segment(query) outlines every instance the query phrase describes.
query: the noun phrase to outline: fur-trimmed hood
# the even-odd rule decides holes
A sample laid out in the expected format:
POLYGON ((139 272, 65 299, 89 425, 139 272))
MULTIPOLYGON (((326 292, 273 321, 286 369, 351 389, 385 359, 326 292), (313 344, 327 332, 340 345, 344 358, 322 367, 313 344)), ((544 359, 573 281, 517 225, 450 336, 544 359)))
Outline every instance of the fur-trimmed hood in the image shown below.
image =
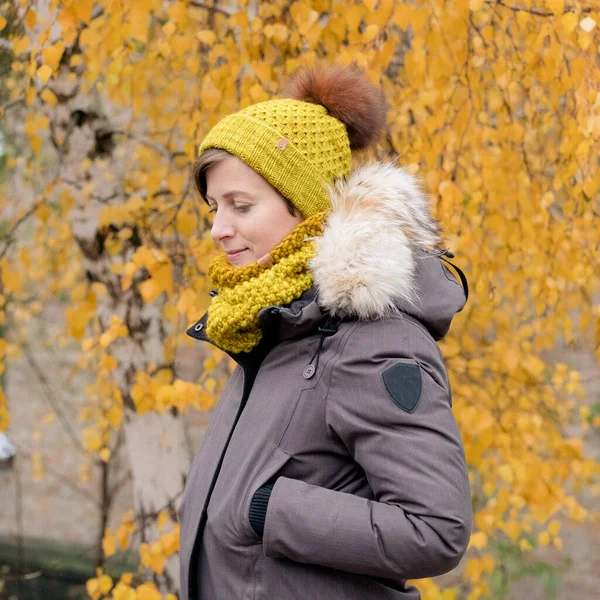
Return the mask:
POLYGON ((428 200, 421 190, 415 178, 405 170, 386 162, 378 162, 357 169, 330 191, 333 210, 328 219, 323 235, 316 239, 317 254, 311 263, 320 306, 332 315, 347 316, 366 320, 381 318, 400 311, 412 315, 424 324, 436 340, 447 334, 453 316, 464 307, 466 296, 463 287, 439 257, 444 252, 438 249, 440 240, 438 223, 431 214, 428 200))
MULTIPOLYGON (((439 249, 440 240, 438 224, 431 214, 428 201, 414 177, 404 170, 389 163, 375 163, 357 169, 330 191, 333 210, 327 221, 322 236, 315 238, 316 254, 310 264, 314 279, 314 286, 288 307, 266 307, 259 312, 259 320, 264 331, 275 329, 280 341, 313 331, 326 314, 353 319, 374 320, 397 314, 407 314, 419 320, 436 341, 447 335, 453 316, 462 310, 466 301, 465 289, 440 257, 445 253, 439 249)), ((206 340, 207 313, 187 331, 195 339, 206 340)), ((242 360, 241 355, 236 355, 236 360, 242 360)))

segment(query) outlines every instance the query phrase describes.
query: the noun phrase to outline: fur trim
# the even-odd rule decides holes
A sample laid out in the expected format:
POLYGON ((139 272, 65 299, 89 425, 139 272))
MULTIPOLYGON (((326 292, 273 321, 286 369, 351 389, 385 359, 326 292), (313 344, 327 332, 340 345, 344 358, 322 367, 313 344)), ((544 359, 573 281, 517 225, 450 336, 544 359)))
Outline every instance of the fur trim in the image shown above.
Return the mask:
POLYGON ((321 64, 296 71, 283 93, 291 98, 324 106, 331 115, 346 125, 351 150, 366 148, 376 140, 385 125, 387 110, 382 90, 371 83, 365 74, 357 67, 331 66, 321 64))
POLYGON ((427 199, 419 187, 415 178, 406 171, 389 163, 375 163, 356 170, 330 190, 332 211, 322 236, 316 239, 316 255, 310 265, 318 291, 319 303, 331 314, 343 316, 351 315, 363 319, 381 318, 403 307, 414 307, 417 298, 414 280, 416 266, 415 250, 422 249, 430 252, 439 245, 440 240, 438 223, 431 215, 427 199))

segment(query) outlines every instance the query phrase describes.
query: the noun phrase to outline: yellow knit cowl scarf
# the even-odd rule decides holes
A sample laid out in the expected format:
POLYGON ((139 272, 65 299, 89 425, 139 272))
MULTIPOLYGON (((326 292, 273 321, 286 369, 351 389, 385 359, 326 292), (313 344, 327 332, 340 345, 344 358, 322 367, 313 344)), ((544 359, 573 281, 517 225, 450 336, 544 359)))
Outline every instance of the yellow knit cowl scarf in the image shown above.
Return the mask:
POLYGON ((216 257, 209 266, 209 275, 218 293, 212 300, 208 310, 206 335, 222 349, 234 353, 251 351, 262 339, 262 332, 258 318, 259 311, 269 306, 284 306, 298 298, 313 285, 313 279, 308 264, 315 251, 314 242, 309 239, 322 235, 325 213, 318 213, 301 222, 280 244, 270 251, 272 266, 263 267, 256 263, 240 268, 233 267, 224 255, 216 257))

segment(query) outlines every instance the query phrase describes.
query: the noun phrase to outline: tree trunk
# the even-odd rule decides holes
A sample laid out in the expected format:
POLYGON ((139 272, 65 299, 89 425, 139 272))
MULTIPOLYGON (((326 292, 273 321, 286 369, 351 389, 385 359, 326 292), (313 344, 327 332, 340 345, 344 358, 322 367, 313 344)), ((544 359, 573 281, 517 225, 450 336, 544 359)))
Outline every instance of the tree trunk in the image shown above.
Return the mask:
MULTIPOLYGON (((137 514, 143 517, 154 515, 163 510, 170 510, 171 514, 178 509, 185 480, 189 465, 189 455, 185 440, 183 421, 179 416, 174 416, 169 412, 160 413, 150 412, 141 415, 131 413, 125 424, 126 448, 133 480, 134 505, 137 514)), ((165 580, 164 591, 173 591, 179 588, 179 562, 176 554, 168 560, 165 567, 165 580)), ((160 535, 155 525, 155 518, 144 520, 145 526, 142 532, 142 540, 150 541, 159 539, 160 535)))
MULTIPOLYGON (((154 519, 149 517, 165 509, 173 515, 178 506, 190 460, 182 419, 173 410, 163 413, 149 412, 139 415, 130 396, 136 372, 146 371, 153 365, 165 366, 164 345, 167 334, 162 313, 165 301, 164 293, 149 304, 143 301, 138 286, 144 276, 142 271, 127 290, 123 290, 121 276, 112 269, 115 264, 126 265, 143 242, 137 234, 126 239, 119 253, 111 254, 105 242, 110 231, 99 226, 99 216, 105 206, 124 204, 128 197, 124 185, 126 178, 123 156, 130 152, 134 144, 130 139, 117 145, 112 132, 122 130, 128 119, 127 109, 115 109, 97 91, 83 92, 77 79, 68 79, 72 69, 62 65, 60 75, 48 84, 60 100, 55 106, 43 105, 36 108, 48 115, 57 156, 57 174, 75 201, 70 217, 71 231, 83 255, 82 264, 88 281, 102 283, 108 294, 96 298, 96 312, 102 332, 109 329, 111 317, 118 316, 128 329, 127 336, 118 338, 104 350, 117 359, 118 365, 111 374, 121 393, 123 401, 126 450, 133 481, 135 512, 142 518, 141 540, 150 544, 161 538, 154 519)), ((179 583, 178 558, 176 554, 167 562, 163 578, 155 576, 155 582, 162 592, 177 592, 179 583)))

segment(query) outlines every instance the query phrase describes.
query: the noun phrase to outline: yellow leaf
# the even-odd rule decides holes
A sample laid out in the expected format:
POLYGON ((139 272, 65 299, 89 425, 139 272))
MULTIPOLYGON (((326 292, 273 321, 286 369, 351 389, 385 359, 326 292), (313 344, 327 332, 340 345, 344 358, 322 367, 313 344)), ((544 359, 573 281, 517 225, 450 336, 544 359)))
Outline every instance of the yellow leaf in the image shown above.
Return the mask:
POLYGON ((116 554, 116 547, 115 536, 111 535, 111 531, 108 527, 105 531, 104 536, 102 540, 102 545, 104 553, 107 557, 116 554))
POLYGON ((98 579, 94 578, 86 581, 86 590, 88 595, 94 600, 98 600, 102 594, 100 590, 99 583, 98 579))
POLYGON ((572 12, 567 12, 560 18, 560 22, 565 31, 570 34, 574 31, 577 26, 579 17, 576 13, 572 12))
POLYGON ((136 600, 161 600, 161 596, 160 592, 156 588, 156 586, 152 583, 144 583, 136 588, 136 600))
POLYGON ((39 155, 41 148, 41 140, 37 135, 30 140, 30 144, 33 150, 36 155, 39 155))
POLYGON ((76 27, 78 23, 78 16, 73 5, 68 7, 63 7, 57 17, 57 21, 63 31, 76 27))
POLYGON ((165 556, 171 556, 179 550, 179 529, 175 529, 171 532, 167 533, 162 536, 161 540, 165 556))
POLYGON ((102 357, 101 362, 101 366, 105 369, 110 372, 116 368, 117 364, 117 360, 114 356, 106 354, 102 357))
POLYGON ((86 449, 92 452, 98 452, 102 446, 102 437, 100 431, 95 427, 89 427, 84 430, 82 435, 83 439, 83 444, 86 449))
POLYGON ((165 528, 170 519, 169 514, 165 511, 161 511, 158 516, 157 521, 157 527, 159 531, 160 531, 165 528))
POLYGON ((514 479, 514 475, 512 470, 510 466, 505 464, 503 465, 502 465, 498 468, 498 472, 502 479, 508 483, 512 483, 514 479))
POLYGON ((130 585, 123 582, 119 582, 115 587, 112 592, 112 600, 136 600, 136 593, 134 589, 130 585))
POLYGON ((350 31, 357 31, 362 20, 365 14, 365 9, 364 5, 360 4, 353 4, 350 9, 347 10, 344 15, 346 23, 347 23, 350 31))
POLYGON ((116 430, 118 429, 122 421, 123 413, 123 409, 119 406, 112 406, 107 413, 107 419, 112 427, 116 430))
POLYGON ((557 536, 560 530, 561 524, 560 522, 556 520, 552 520, 548 525, 548 530, 551 536, 557 536))
POLYGON ((64 51, 64 47, 61 42, 58 42, 52 46, 48 46, 41 51, 42 58, 45 64, 52 68, 53 71, 57 69, 58 67, 64 51))
POLYGON ((110 460, 111 452, 109 448, 104 447, 100 450, 99 454, 103 462, 106 463, 110 460))
POLYGON ((547 532, 543 532, 538 535, 538 541, 539 545, 543 547, 549 545, 550 541, 550 534, 547 532))
POLYGON ((254 102, 258 102, 264 99, 265 99, 265 93, 263 88, 260 84, 256 84, 250 88, 249 92, 250 96, 254 102))
POLYGON ((204 83, 202 90, 200 94, 200 98, 204 107, 209 111, 215 110, 221 101, 222 95, 219 89, 218 90, 209 78, 204 83))
POLYGON ((176 230, 184 236, 188 237, 196 231, 197 225, 197 218, 195 214, 187 212, 180 211, 177 216, 176 221, 176 230))
POLYGON ((4 16, 0 15, 0 31, 1 31, 5 28, 7 24, 7 20, 6 19, 4 16))
POLYGON ((75 2, 73 7, 79 19, 86 24, 90 22, 93 5, 93 0, 78 0, 75 2))
POLYGON ((162 290, 166 291, 169 296, 172 294, 172 265, 169 263, 159 264, 158 268, 152 270, 152 278, 161 286, 162 290))
POLYGON ((0 432, 6 431, 8 429, 10 422, 10 418, 7 410, 5 406, 0 405, 0 432))
POLYGON ((174 195, 178 195, 182 192, 184 187, 187 180, 187 174, 182 174, 172 173, 167 178, 167 184, 174 195))
POLYGON ((125 573, 121 576, 120 581, 120 583, 123 583, 130 586, 133 580, 133 574, 131 573, 125 573))
POLYGON ((108 594, 108 593, 111 589, 113 585, 112 579, 110 576, 106 575, 102 575, 99 579, 99 587, 101 594, 108 594))
POLYGON ((379 33, 379 26, 371 24, 365 30, 362 35, 362 39, 363 43, 368 43, 377 37, 379 33))
POLYGON ((50 78, 52 74, 52 68, 47 65, 43 65, 37 70, 37 74, 42 82, 46 84, 50 78))
POLYGON ((163 25, 162 30, 165 35, 165 36, 170 37, 175 33, 177 29, 176 24, 171 21, 170 21, 163 25))
POLYGON ((593 41, 593 36, 589 33, 583 30, 578 33, 578 37, 577 42, 579 46, 582 50, 587 50, 591 45, 593 41))
POLYGON ((12 42, 13 52, 16 56, 20 55, 28 49, 30 45, 30 40, 24 37, 22 38, 17 38, 12 42))
POLYGON ((56 418, 56 414, 52 412, 45 414, 43 418, 43 423, 47 425, 53 423, 56 418))
POLYGON ((524 552, 528 551, 532 549, 532 547, 528 540, 522 538, 522 539, 519 540, 519 545, 520 549, 524 552))
POLYGON ((32 10, 28 10, 25 16, 25 21, 29 29, 33 29, 36 23, 36 15, 34 11, 32 10))
POLYGON ((505 532, 511 540, 515 541, 519 536, 522 530, 520 524, 513 520, 511 520, 504 524, 503 528, 505 532))
POLYGON ((548 7, 555 16, 563 15, 564 11, 565 5, 565 0, 545 0, 548 7))
POLYGON ((469 545, 481 550, 483 548, 487 545, 488 540, 488 536, 483 532, 480 531, 473 534, 470 539, 469 545))
POLYGON ((478 12, 482 7, 484 4, 485 0, 469 0, 469 9, 474 12, 478 12))
POLYGON ((134 523, 128 522, 124 522, 117 528, 116 535, 119 545, 122 550, 126 550, 129 544, 129 539, 131 534, 135 531, 136 527, 134 523))
POLYGON ((216 39, 215 33, 210 30, 202 30, 196 33, 197 39, 204 44, 213 45, 216 39))
POLYGON ((145 303, 150 304, 164 291, 154 278, 150 278, 142 282, 139 286, 139 290, 145 303))
POLYGON ((56 96, 49 88, 45 88, 40 95, 40 98, 46 103, 52 106, 54 106, 57 104, 58 100, 56 96))
POLYGON ((146 43, 148 35, 148 25, 151 7, 144 2, 136 2, 131 5, 129 17, 131 25, 131 34, 141 42, 146 43))

